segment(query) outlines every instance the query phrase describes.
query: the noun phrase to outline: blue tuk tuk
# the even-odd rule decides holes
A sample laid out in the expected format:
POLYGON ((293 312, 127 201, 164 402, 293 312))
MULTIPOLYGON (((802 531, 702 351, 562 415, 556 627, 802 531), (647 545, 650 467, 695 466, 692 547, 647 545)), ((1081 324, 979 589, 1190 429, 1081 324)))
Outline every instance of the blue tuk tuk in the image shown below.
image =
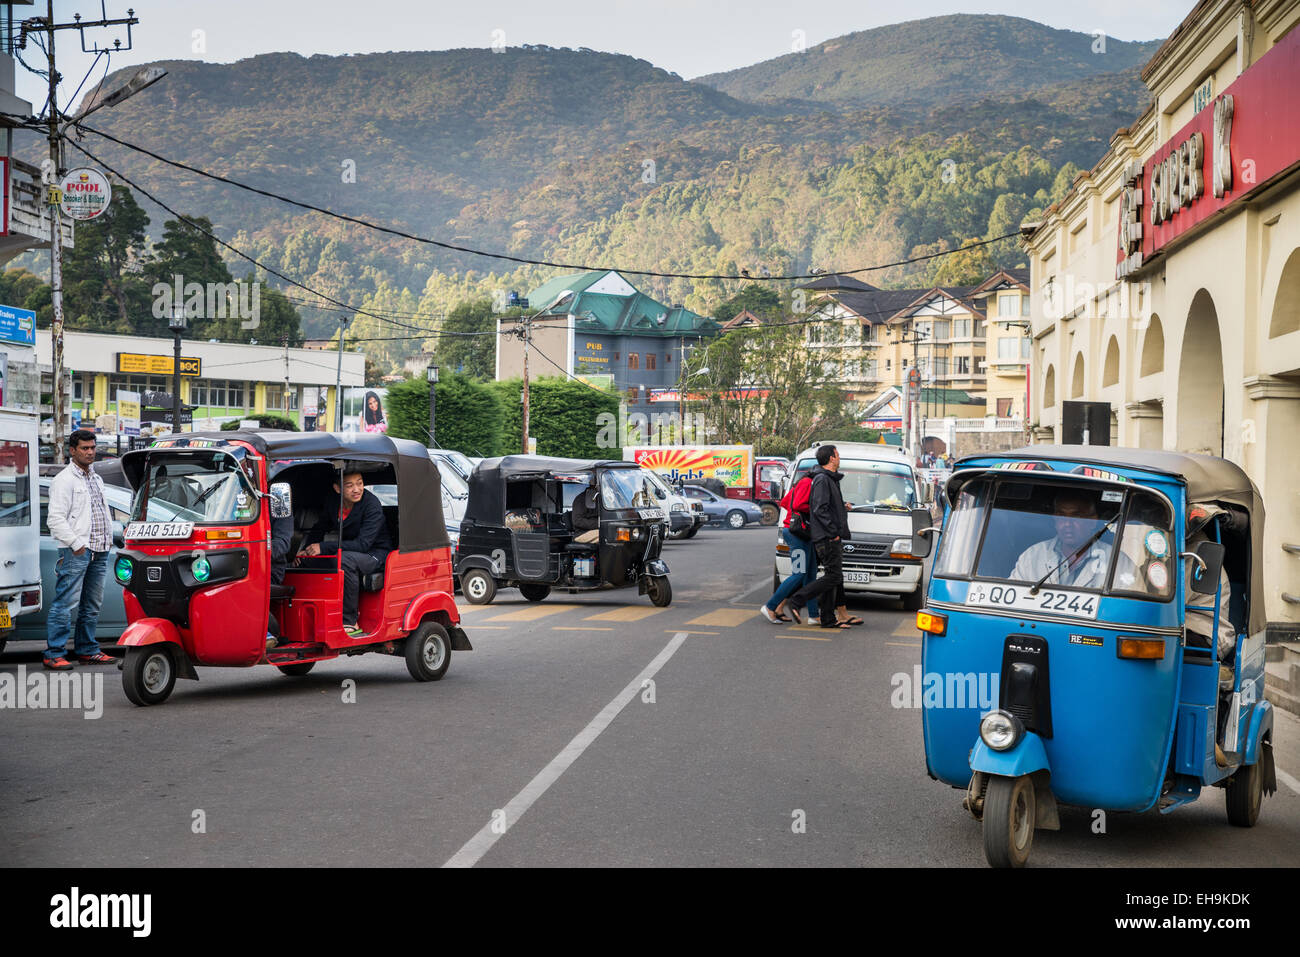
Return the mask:
POLYGON ((1272 756, 1273 708, 1263 696, 1265 620, 1261 551, 1264 512, 1259 493, 1247 475, 1233 463, 1210 456, 1095 446, 1036 446, 1011 452, 968 456, 958 462, 945 490, 943 526, 926 528, 925 511, 914 512, 913 554, 925 555, 936 538, 938 545, 925 608, 917 614, 922 643, 924 749, 929 776, 967 791, 963 806, 982 822, 986 858, 992 866, 1022 866, 1029 857, 1035 828, 1060 829, 1058 805, 1115 811, 1168 811, 1195 800, 1209 786, 1225 788, 1228 822, 1253 827, 1264 795, 1277 790, 1272 756))

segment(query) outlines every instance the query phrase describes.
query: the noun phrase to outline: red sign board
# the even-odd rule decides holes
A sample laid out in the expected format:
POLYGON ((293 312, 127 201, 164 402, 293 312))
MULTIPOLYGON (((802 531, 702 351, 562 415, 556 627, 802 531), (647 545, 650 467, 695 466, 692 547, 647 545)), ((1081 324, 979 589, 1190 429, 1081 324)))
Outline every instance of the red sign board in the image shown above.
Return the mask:
POLYGON ((1131 169, 1121 203, 1116 272, 1120 279, 1137 269, 1181 236, 1300 163, 1300 53, 1300 31, 1297 27, 1258 60, 1138 168, 1131 169))

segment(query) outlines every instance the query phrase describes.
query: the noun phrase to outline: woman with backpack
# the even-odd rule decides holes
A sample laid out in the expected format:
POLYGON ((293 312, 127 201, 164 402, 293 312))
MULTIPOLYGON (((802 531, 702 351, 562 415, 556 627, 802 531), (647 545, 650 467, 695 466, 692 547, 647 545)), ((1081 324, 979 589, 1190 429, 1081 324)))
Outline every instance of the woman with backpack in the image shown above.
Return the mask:
MULTIPOLYGON (((805 475, 793 484, 779 503, 786 516, 781 533, 790 550, 792 574, 784 580, 760 611, 764 618, 773 623, 793 621, 798 624, 803 623, 797 613, 787 616, 782 610, 788 597, 804 586, 816 581, 818 567, 808 528, 812 480, 810 475, 805 475)), ((817 617, 819 613, 816 599, 811 599, 807 605, 810 616, 817 617)))

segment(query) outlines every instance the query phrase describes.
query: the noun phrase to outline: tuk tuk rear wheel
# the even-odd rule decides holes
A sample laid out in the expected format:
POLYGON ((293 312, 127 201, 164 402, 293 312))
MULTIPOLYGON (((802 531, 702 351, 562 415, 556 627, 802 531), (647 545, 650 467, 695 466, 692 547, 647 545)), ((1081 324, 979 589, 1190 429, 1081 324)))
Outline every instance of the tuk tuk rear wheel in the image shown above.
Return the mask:
POLYGON ((140 707, 163 703, 173 690, 177 675, 174 658, 170 649, 165 645, 153 645, 140 648, 131 648, 127 653, 122 670, 124 692, 130 701, 140 707))
POLYGON ((1036 806, 1034 786, 1030 776, 1012 777, 990 776, 983 806, 983 836, 986 859, 991 867, 1022 867, 1028 859, 1032 845, 1035 826, 1036 806))
POLYGON ((471 603, 485 605, 491 603, 495 595, 496 584, 492 576, 482 569, 475 568, 465 572, 461 579, 461 591, 471 603))
POLYGON ((281 673, 287 676, 294 677, 304 676, 310 672, 314 666, 316 662, 303 662, 293 664, 277 666, 281 673))
POLYGON ((1252 827, 1256 824, 1262 804, 1262 776, 1260 762, 1241 767, 1229 778, 1225 791, 1227 816, 1231 825, 1241 827, 1252 827))
POLYGON ((519 584, 519 589, 524 598, 531 602, 539 602, 544 600, 549 594, 551 590, 551 586, 543 584, 528 583, 530 584, 519 584))
POLYGON ((672 591, 669 579, 665 575, 648 578, 647 585, 647 593, 653 605, 657 607, 667 607, 672 601, 672 591))
POLYGON ((445 674, 450 664, 451 646, 447 631, 435 621, 425 621, 410 635, 405 639, 405 658, 409 673, 417 681, 439 681, 445 674))

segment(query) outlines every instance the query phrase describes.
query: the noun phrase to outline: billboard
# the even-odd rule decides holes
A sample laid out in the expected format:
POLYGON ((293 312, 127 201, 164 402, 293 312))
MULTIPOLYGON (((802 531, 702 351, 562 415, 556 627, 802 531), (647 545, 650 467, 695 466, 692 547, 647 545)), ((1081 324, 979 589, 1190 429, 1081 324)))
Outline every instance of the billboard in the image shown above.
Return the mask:
POLYGON ((753 470, 753 447, 746 445, 732 446, 638 446, 624 448, 624 459, 633 461, 665 477, 671 482, 716 478, 729 488, 748 489, 751 485, 753 470))
POLYGON ((375 432, 386 433, 388 429, 386 413, 387 390, 383 388, 347 387, 343 389, 342 414, 343 412, 342 432, 375 432))

